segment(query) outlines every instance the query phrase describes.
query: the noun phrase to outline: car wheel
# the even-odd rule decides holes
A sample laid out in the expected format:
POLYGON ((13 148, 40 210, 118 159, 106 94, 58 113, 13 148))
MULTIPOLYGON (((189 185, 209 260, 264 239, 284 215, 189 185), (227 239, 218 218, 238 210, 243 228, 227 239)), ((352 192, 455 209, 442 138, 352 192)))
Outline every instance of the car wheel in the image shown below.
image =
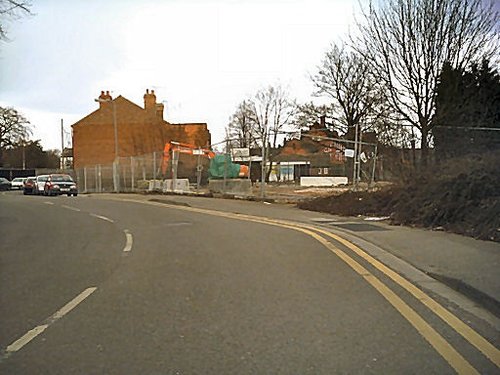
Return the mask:
POLYGON ((75 197, 79 194, 76 193, 74 193, 73 196, 75 197))

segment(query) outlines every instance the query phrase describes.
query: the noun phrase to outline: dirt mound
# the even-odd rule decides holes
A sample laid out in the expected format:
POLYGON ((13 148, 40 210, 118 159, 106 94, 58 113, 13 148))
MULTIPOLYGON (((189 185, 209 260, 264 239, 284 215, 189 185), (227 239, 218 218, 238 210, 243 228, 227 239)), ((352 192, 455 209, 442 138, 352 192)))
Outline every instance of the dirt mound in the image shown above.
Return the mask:
POLYGON ((481 239, 500 242, 500 151, 485 155, 473 156, 453 160, 442 164, 425 173, 415 176, 407 183, 373 192, 356 192, 350 191, 338 196, 326 196, 299 203, 299 208, 345 216, 389 216, 392 223, 451 231, 481 239))

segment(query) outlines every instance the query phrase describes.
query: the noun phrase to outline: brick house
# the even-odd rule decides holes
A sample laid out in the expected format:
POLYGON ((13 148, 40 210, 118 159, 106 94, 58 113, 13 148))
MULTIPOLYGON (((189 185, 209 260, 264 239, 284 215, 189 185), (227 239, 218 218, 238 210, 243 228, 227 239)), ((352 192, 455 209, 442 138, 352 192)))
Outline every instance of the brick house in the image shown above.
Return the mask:
POLYGON ((274 161, 277 163, 273 169, 276 175, 275 179, 284 181, 289 180, 297 180, 302 176, 345 176, 346 170, 345 143, 341 141, 337 133, 326 128, 325 119, 323 116, 320 122, 312 125, 308 130, 302 131, 300 139, 294 138, 285 141, 283 146, 276 150, 276 154, 274 161), (326 138, 332 138, 339 139, 339 141, 332 140, 326 138))
POLYGON ((201 147, 209 147, 211 143, 211 136, 206 123, 192 123, 172 124, 163 119, 164 104, 156 102, 156 96, 153 90, 146 90, 144 97, 144 109, 122 96, 112 99, 108 92, 101 92, 99 99, 99 108, 72 125, 73 133, 73 154, 74 168, 80 168, 100 164, 112 164, 115 159, 114 115, 116 118, 118 157, 127 157, 148 154, 155 152, 162 152, 166 142, 173 141, 192 144, 201 147))

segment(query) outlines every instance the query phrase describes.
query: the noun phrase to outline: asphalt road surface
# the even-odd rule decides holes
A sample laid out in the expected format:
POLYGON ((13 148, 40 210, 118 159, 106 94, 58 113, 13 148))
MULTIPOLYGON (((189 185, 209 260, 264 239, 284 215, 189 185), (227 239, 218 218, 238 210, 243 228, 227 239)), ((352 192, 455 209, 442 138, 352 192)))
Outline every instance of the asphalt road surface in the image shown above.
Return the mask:
POLYGON ((449 317, 437 307, 424 306, 428 296, 414 296, 361 254, 352 252, 348 244, 305 226, 293 226, 288 222, 219 211, 215 200, 212 209, 197 209, 183 205, 96 198, 24 196, 16 192, 0 193, 0 374, 372 374, 408 374, 499 373, 498 334, 470 331, 473 317, 458 316, 460 321, 470 319, 466 328, 453 320, 460 313, 451 311, 449 317))

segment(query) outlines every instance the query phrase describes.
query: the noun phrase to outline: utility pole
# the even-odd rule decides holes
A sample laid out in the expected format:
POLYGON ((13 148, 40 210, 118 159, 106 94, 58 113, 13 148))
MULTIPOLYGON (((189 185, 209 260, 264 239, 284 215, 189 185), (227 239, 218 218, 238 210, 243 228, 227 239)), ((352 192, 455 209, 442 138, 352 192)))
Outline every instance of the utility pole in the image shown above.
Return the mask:
POLYGON ((226 135, 226 152, 224 162, 224 167, 223 186, 223 191, 224 195, 226 193, 227 181, 228 163, 228 159, 230 154, 229 145, 229 138, 227 134, 226 135))
POLYGON ((261 154, 262 152, 261 165, 261 190, 260 194, 262 199, 266 198, 265 197, 265 186, 266 174, 267 152, 267 131, 268 130, 264 131, 264 135, 262 141, 262 149, 261 154))
POLYGON ((22 147, 23 145, 22 152, 22 160, 23 170, 27 169, 26 168, 26 163, 25 150, 26 142, 24 138, 22 141, 22 147))
POLYGON ((61 117, 61 151, 60 162, 60 166, 61 170, 64 170, 64 159, 63 155, 64 151, 64 133, 63 120, 61 117))

